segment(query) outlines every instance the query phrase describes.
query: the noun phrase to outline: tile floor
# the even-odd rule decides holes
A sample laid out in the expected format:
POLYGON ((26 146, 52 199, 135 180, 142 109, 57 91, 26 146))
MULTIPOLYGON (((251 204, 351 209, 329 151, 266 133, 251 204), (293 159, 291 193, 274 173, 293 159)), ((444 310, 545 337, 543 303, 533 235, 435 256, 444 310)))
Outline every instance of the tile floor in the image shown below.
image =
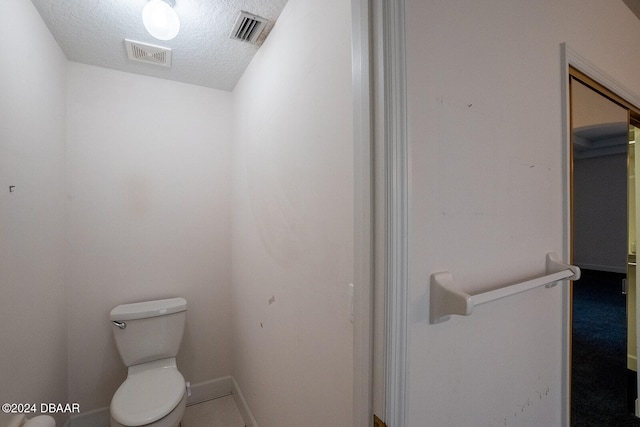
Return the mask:
POLYGON ((245 423, 240 413, 232 395, 229 395, 187 407, 181 423, 181 427, 245 427, 245 423))

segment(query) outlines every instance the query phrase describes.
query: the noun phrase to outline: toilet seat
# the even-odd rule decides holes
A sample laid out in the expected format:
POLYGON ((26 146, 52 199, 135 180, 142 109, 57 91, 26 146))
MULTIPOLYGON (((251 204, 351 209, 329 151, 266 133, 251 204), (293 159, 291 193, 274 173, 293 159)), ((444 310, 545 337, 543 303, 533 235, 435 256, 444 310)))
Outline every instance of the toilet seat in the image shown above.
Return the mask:
POLYGON ((185 395, 185 382, 183 376, 177 369, 175 363, 158 367, 159 361, 147 363, 130 368, 128 377, 115 393, 111 403, 111 416, 120 424, 133 427, 149 424, 164 417, 176 408, 185 395))

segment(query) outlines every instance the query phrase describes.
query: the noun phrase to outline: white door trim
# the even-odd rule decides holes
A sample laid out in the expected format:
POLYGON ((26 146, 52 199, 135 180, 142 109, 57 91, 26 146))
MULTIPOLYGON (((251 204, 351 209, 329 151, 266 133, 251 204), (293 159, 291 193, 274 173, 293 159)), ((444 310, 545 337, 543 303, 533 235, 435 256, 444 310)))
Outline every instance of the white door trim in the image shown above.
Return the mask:
POLYGON ((376 9, 380 15, 376 21, 382 34, 382 65, 380 81, 382 87, 379 104, 382 108, 384 128, 376 143, 381 144, 382 165, 381 184, 384 188, 384 209, 382 213, 385 230, 384 254, 385 270, 384 275, 386 320, 385 321, 385 418, 388 426, 405 427, 407 409, 408 331, 409 231, 409 184, 406 91, 405 14, 405 0, 387 0, 380 3, 380 7, 376 9))
POLYGON ((358 427, 370 427, 374 410, 389 426, 404 427, 406 408, 408 251, 408 162, 406 131, 406 104, 404 32, 404 0, 352 0, 353 38, 354 135, 355 145, 355 277, 356 287, 354 368, 354 425, 358 427))
POLYGON ((352 76, 353 100, 354 173, 354 301, 353 311, 354 315, 353 388, 353 426, 358 427, 370 427, 372 418, 373 368, 373 212, 372 116, 370 34, 370 15, 369 0, 351 0, 352 20, 352 76))

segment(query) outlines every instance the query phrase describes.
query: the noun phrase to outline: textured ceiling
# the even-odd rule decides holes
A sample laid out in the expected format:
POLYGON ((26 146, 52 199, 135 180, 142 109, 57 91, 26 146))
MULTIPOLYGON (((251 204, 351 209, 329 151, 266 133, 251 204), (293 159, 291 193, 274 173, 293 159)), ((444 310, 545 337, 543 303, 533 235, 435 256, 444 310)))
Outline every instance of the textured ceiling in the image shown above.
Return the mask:
POLYGON ((231 91, 250 62, 258 47, 252 44, 230 39, 229 35, 241 10, 269 19, 272 23, 266 28, 268 32, 288 0, 176 0, 175 9, 180 18, 181 24, 180 32, 175 39, 168 41, 157 40, 147 33, 142 23, 141 12, 148 0, 32 0, 49 29, 69 60, 97 66, 224 90, 231 91), (172 49, 172 68, 130 61, 127 56, 124 39, 130 39, 172 49))

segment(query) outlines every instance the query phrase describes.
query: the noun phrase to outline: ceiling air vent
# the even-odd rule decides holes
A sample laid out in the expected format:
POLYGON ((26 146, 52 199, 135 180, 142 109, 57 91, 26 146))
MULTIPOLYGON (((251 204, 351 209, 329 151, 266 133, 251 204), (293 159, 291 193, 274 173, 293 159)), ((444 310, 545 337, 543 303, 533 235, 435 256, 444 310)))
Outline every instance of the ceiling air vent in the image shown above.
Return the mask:
POLYGON ((128 56, 130 60, 142 62, 167 67, 171 67, 171 49, 169 48, 147 44, 127 39, 125 39, 125 43, 128 56))
POLYGON ((237 19, 230 36, 233 39, 247 42, 255 44, 258 44, 258 39, 268 22, 267 19, 242 11, 237 19))

